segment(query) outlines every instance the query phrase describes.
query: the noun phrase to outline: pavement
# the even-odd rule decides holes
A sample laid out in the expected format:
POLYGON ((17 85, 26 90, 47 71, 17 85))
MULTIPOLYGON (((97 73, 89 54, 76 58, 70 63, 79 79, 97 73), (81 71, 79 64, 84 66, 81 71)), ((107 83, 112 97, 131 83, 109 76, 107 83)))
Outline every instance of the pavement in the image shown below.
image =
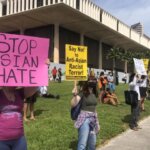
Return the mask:
POLYGON ((99 147, 98 146, 96 150, 150 150, 150 117, 149 117, 139 122, 139 126, 143 128, 138 130, 139 131, 134 131, 130 129, 129 129, 125 132, 109 141, 106 145, 99 147))

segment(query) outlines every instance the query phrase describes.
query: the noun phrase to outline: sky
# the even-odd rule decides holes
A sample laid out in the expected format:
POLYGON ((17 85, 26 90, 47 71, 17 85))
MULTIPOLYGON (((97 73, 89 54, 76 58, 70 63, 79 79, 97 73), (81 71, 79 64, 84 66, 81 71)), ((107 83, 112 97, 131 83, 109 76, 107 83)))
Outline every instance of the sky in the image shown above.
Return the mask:
POLYGON ((111 14, 115 17, 122 21, 124 23, 130 26, 137 23, 141 22, 144 28, 144 34, 145 34, 150 37, 150 0, 92 0, 103 9, 110 13, 111 14))

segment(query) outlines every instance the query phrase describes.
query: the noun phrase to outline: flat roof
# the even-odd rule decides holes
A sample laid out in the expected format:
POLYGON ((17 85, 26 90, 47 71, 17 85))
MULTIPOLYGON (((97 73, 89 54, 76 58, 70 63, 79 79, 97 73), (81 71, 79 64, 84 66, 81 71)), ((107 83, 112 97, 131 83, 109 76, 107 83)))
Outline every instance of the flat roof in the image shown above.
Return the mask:
POLYGON ((119 47, 129 50, 127 49, 136 50, 143 50, 149 49, 139 43, 138 43, 118 32, 110 28, 98 21, 97 21, 75 9, 63 3, 57 3, 59 4, 49 5, 26 11, 25 11, 18 13, 0 17, 0 32, 9 32, 18 30, 31 28, 48 25, 51 24, 59 24, 60 26, 73 31, 84 34, 84 35, 97 40, 113 46, 119 47))

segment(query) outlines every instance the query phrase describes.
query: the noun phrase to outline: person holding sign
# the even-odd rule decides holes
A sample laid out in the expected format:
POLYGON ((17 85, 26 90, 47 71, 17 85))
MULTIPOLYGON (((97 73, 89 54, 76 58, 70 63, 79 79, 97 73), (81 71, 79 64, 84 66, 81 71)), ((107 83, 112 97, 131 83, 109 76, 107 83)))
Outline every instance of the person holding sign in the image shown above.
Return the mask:
POLYGON ((146 99, 147 85, 147 76, 143 75, 141 77, 140 89, 141 101, 141 107, 140 105, 141 111, 145 111, 144 105, 145 97, 146 99))
POLYGON ((100 129, 99 123, 96 111, 97 100, 96 96, 93 92, 93 85, 91 82, 85 81, 80 81, 82 82, 81 86, 81 90, 79 94, 77 88, 76 83, 73 91, 73 97, 71 101, 71 107, 75 107, 82 98, 81 110, 76 121, 75 122, 75 126, 78 130, 78 143, 77 150, 86 149, 87 146, 89 148, 87 149, 93 150, 95 149, 96 141, 96 135, 100 129))
MULTIPOLYGON (((1 86, 0 89, 0 150, 27 150, 27 145, 26 140, 24 136, 24 130, 22 113, 23 109, 24 99, 30 97, 37 92, 38 88, 37 86, 31 87, 33 86, 28 87, 24 87, 20 88, 15 86, 1 86)), ((48 58, 46 61, 47 65, 49 62, 48 58)))
POLYGON ((140 114, 140 98, 141 100, 139 87, 140 85, 140 79, 138 75, 134 73, 130 75, 129 82, 129 90, 131 91, 135 91, 134 98, 133 96, 134 100, 134 102, 135 103, 131 104, 131 120, 129 125, 132 130, 136 131, 141 128, 139 127, 137 121, 138 123, 138 119, 140 114))
POLYGON ((1 87, 0 90, 0 150, 27 150, 27 144, 24 135, 23 119, 22 114, 24 99, 29 97, 33 95, 37 90, 37 87, 26 87, 22 88, 12 87, 1 87))

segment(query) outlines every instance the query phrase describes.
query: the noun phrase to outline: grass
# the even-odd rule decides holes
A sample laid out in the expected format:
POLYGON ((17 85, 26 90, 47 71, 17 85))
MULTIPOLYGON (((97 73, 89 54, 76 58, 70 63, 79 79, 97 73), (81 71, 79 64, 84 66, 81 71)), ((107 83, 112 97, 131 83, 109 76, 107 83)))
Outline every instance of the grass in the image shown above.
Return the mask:
MULTIPOLYGON (((68 82, 64 81, 63 83, 57 83, 51 82, 49 88, 49 92, 55 94, 60 94, 60 100, 51 99, 47 99, 39 97, 35 105, 35 111, 36 121, 25 122, 25 132, 27 140, 28 146, 28 150, 75 150, 77 143, 77 131, 74 127, 73 122, 70 117, 70 101, 72 96, 71 92, 73 87, 73 82, 68 82)), ((130 117, 130 106, 124 103, 124 97, 123 90, 127 89, 127 85, 121 84, 116 88, 116 92, 121 103, 118 107, 105 104, 98 104, 97 109, 98 114, 101 127, 101 130, 97 137, 97 145, 101 145, 107 142, 111 138, 119 134, 124 131, 128 128, 128 124, 130 117)), ((150 112, 146 111, 141 113, 141 119, 146 116, 150 115, 150 112)), ((145 109, 148 110, 150 106, 150 101, 146 99, 145 104, 145 109)))

